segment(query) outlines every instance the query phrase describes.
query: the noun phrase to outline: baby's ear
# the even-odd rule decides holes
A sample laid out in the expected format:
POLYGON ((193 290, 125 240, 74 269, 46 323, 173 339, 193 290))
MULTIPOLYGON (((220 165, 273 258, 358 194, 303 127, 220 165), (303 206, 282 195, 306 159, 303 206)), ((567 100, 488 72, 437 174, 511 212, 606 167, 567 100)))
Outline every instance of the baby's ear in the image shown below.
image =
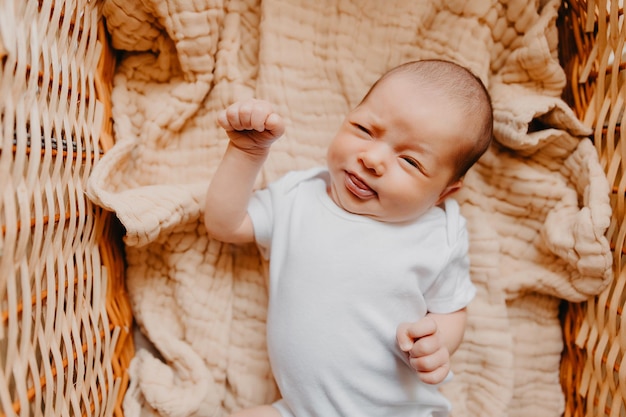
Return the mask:
POLYGON ((460 190, 463 184, 463 179, 460 179, 450 184, 442 191, 436 204, 437 205, 441 204, 445 199, 451 196, 455 193, 460 190))

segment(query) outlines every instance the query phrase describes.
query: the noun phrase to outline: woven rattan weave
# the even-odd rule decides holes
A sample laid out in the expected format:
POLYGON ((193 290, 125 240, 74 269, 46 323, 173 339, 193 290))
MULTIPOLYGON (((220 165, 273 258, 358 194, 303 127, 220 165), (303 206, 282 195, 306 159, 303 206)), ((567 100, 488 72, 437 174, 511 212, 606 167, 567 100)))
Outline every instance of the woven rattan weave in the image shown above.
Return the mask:
POLYGON ((566 97, 580 118, 594 128, 594 141, 602 163, 612 188, 611 203, 613 210, 612 222, 608 234, 614 254, 614 281, 601 295, 586 303, 568 305, 564 323, 565 349, 562 363, 561 378, 567 400, 565 416, 626 416, 626 366, 621 366, 626 348, 626 327, 622 324, 624 307, 626 302, 626 244, 626 142, 620 127, 624 122, 624 100, 626 96, 624 42, 626 34, 622 1, 569 1, 564 4, 560 27, 562 62, 569 76, 569 86, 566 92, 566 97))
POLYGON ((113 217, 92 205, 85 197, 84 186, 92 168, 104 151, 112 145, 109 100, 113 60, 107 42, 98 2, 85 0, 25 1, 0 1, 0 220, 0 411, 5 415, 38 416, 121 415, 121 398, 127 384, 126 370, 132 353, 132 342, 128 335, 131 318, 124 289, 122 256, 113 217))

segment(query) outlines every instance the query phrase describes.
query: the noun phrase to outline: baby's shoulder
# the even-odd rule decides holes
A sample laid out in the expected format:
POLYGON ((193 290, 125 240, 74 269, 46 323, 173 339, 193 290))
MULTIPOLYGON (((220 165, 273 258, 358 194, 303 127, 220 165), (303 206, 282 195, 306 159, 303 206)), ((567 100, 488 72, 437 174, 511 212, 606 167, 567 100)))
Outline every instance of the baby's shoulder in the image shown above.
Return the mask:
POLYGON ((328 181, 328 171, 323 167, 309 168, 311 169, 289 171, 275 181, 269 184, 267 188, 277 190, 281 190, 284 192, 291 190, 301 184, 312 180, 319 179, 324 181, 328 181))
POLYGON ((445 229, 445 233, 447 237, 447 242, 449 246, 454 246, 458 244, 460 240, 467 240, 467 225, 466 220, 462 214, 461 209, 457 201, 453 198, 449 198, 433 209, 435 213, 433 213, 438 219, 438 224, 445 229))

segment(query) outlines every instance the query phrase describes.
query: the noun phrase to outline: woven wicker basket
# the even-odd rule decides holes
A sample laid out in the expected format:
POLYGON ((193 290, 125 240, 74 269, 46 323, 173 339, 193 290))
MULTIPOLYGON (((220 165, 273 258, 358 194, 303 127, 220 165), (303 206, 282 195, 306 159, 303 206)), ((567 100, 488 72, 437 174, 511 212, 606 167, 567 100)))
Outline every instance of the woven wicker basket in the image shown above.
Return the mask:
POLYGON ((110 91, 114 62, 97 2, 88 0, 8 1, 0 2, 0 196, 0 377, 0 402, 3 415, 122 415, 121 400, 128 383, 126 371, 134 350, 129 332, 132 319, 123 281, 124 268, 119 233, 114 217, 91 204, 84 195, 85 182, 102 153, 111 147, 110 91))
MULTIPOLYGON (((110 91, 114 62, 97 1, 83 0, 28 1, 0 0, 0 227, 0 393, 1 415, 122 415, 121 402, 128 384, 127 367, 134 353, 129 331, 132 319, 123 281, 124 270, 120 228, 114 217, 92 205, 84 196, 85 181, 102 154, 112 146, 110 107, 110 91)), ((594 142, 613 188, 613 221, 608 233, 615 252, 615 281, 603 294, 584 304, 565 304, 563 309, 564 349, 561 376, 566 399, 566 416, 626 416, 626 367, 621 367, 626 341, 621 323, 626 294, 625 242, 626 230, 626 143, 620 131, 626 94, 622 60, 626 31, 619 2, 591 1, 564 1, 559 25, 561 40, 561 60, 570 80, 564 96, 587 125, 594 127, 594 142)))
POLYGON ((561 61, 569 77, 565 97, 582 120, 594 129, 593 140, 612 188, 611 202, 613 214, 608 234, 614 254, 614 282, 602 294, 586 303, 565 305, 563 326, 565 343, 561 371, 561 381, 566 397, 566 416, 626 416, 626 366, 621 367, 626 347, 626 327, 621 325, 626 297, 626 244, 626 140, 621 134, 620 126, 624 120, 624 101, 626 97, 625 69, 626 63, 625 48, 626 30, 621 2, 592 1, 571 1, 564 3, 559 24, 561 47, 561 61))

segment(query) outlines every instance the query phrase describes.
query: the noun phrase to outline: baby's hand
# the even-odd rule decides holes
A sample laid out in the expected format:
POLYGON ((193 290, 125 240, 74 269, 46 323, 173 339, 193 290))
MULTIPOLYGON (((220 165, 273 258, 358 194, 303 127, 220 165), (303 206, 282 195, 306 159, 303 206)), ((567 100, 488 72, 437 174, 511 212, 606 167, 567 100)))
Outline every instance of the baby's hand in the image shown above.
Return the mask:
POLYGON ((448 374, 450 369, 450 355, 448 349, 444 344, 436 322, 431 318, 427 316, 417 322, 400 324, 397 329, 397 342, 400 349, 408 354, 409 362, 412 368, 417 372, 420 379, 427 384, 436 384, 442 382, 448 374))
POLYGON ((234 103, 219 114, 218 119, 219 125, 224 128, 228 135, 232 144, 243 151, 254 154, 262 154, 266 153, 273 142, 283 135, 285 128, 284 122, 281 116, 274 112, 272 105, 267 101, 255 99, 250 99, 243 101, 234 103))

